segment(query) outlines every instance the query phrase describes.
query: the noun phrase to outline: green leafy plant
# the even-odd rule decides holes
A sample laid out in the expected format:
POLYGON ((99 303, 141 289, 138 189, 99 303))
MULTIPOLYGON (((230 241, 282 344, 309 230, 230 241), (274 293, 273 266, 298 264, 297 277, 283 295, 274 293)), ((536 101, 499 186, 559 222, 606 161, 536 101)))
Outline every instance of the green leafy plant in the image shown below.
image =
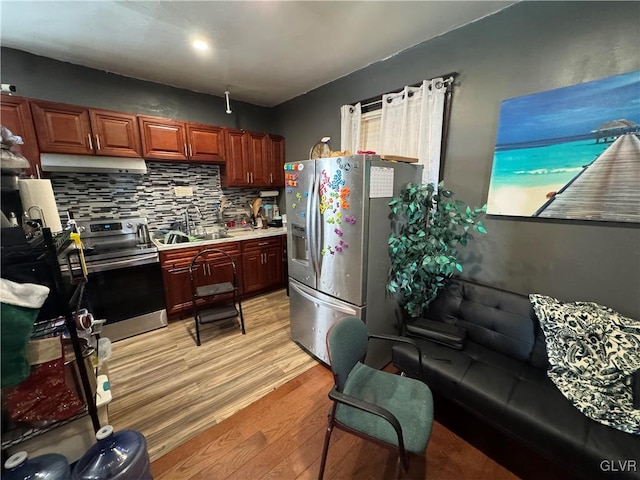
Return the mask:
POLYGON ((456 271, 462 271, 462 266, 458 260, 458 245, 465 246, 472 237, 471 231, 476 231, 482 234, 487 234, 484 224, 479 218, 486 213, 486 205, 480 208, 471 208, 459 200, 453 200, 453 192, 444 189, 440 183, 437 192, 434 184, 409 184, 389 203, 396 223, 388 242, 391 265, 387 291, 398 295, 399 300, 406 313, 412 318, 420 318, 429 303, 435 298, 438 291, 456 271))

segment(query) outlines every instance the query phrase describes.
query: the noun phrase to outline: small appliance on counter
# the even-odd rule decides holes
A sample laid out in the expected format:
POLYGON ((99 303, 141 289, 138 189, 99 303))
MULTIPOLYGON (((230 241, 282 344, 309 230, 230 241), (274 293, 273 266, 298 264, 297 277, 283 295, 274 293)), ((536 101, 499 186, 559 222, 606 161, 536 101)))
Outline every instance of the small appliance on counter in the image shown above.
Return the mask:
POLYGON ((279 193, 278 191, 260 191, 260 197, 262 200, 262 209, 265 220, 268 227, 282 227, 282 219, 280 215, 277 200, 279 193))

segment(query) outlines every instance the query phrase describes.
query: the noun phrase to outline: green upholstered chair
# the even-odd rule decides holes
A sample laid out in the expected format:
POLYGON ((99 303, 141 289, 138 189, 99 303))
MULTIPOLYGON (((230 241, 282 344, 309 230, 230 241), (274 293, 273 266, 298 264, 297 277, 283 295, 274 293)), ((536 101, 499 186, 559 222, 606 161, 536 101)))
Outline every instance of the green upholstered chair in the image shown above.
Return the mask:
POLYGON ((398 450, 398 474, 407 472, 410 454, 424 455, 431 432, 433 419, 433 403, 431 391, 426 384, 417 380, 374 369, 362 363, 366 354, 368 340, 374 338, 409 343, 418 348, 411 339, 387 335, 368 335, 365 324, 357 317, 347 317, 336 323, 327 333, 327 346, 335 384, 328 397, 334 402, 329 414, 321 463, 318 479, 323 478, 332 429, 336 427, 361 437, 398 450))

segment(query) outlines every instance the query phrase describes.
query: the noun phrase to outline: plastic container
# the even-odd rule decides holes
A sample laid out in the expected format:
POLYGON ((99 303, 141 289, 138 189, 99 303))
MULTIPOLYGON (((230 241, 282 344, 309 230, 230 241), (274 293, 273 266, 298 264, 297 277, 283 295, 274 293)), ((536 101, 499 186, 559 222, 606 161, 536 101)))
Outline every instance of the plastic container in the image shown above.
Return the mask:
POLYGON ((114 431, 112 425, 107 425, 99 430, 96 434, 97 443, 90 448, 75 465, 72 474, 71 480, 152 480, 149 458, 146 447, 146 440, 142 434, 133 430, 114 431))
POLYGON ((66 459, 63 455, 55 454, 47 454, 29 459, 26 451, 21 451, 16 453, 7 459, 4 465, 6 470, 2 476, 3 480, 71 480, 71 475, 70 467, 66 459))

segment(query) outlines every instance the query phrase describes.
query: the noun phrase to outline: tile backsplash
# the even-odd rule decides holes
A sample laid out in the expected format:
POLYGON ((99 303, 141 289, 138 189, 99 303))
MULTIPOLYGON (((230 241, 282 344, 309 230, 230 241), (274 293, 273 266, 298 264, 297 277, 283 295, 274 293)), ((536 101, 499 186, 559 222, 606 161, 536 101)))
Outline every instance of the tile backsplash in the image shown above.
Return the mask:
POLYGON ((205 218, 205 224, 213 224, 216 217, 215 206, 220 203, 222 198, 226 199, 226 210, 241 209, 248 212, 248 203, 259 195, 259 189, 231 188, 222 189, 220 178, 220 167, 216 165, 196 164, 179 164, 147 161, 147 173, 143 175, 131 175, 95 173, 53 174, 51 178, 57 205, 61 216, 66 219, 65 211, 72 210, 76 219, 99 219, 141 217, 148 217, 150 228, 168 228, 173 222, 182 220, 183 212, 191 202, 199 206, 205 218), (174 190, 175 186, 192 187, 193 197, 176 197, 174 190))

